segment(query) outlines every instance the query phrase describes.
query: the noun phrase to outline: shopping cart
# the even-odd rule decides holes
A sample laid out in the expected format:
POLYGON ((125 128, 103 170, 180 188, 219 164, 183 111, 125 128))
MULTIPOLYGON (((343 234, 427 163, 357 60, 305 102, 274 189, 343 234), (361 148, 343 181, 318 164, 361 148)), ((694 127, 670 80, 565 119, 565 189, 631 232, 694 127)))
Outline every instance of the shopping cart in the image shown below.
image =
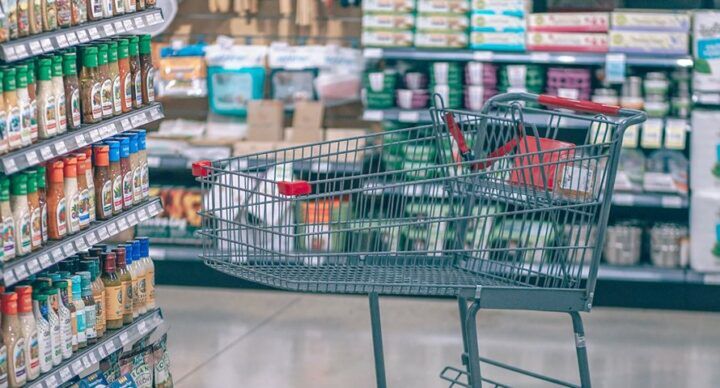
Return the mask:
POLYGON ((415 295, 452 296, 458 299, 463 342, 462 368, 446 367, 440 374, 451 386, 480 387, 483 383, 500 388, 505 386, 481 375, 480 363, 489 364, 548 382, 566 386, 575 385, 478 356, 476 316, 480 308, 552 311, 569 313, 572 319, 581 386, 591 386, 580 311, 590 311, 623 133, 626 127, 645 121, 643 112, 549 96, 514 93, 499 95, 489 100, 480 113, 446 109, 436 96, 432 126, 390 130, 369 135, 288 148, 193 165, 193 171, 203 188, 202 219, 203 258, 209 266, 231 275, 286 290, 325 293, 369 294, 377 386, 386 387, 378 295, 415 295))

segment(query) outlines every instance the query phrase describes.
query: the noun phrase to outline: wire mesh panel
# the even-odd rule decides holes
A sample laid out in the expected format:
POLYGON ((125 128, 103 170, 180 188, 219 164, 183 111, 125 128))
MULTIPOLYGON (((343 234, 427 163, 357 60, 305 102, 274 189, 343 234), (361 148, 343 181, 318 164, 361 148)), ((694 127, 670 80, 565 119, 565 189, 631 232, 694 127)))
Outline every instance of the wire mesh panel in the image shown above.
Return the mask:
POLYGON ((196 167, 203 190, 203 256, 210 266, 226 273, 279 288, 316 292, 450 295, 479 286, 505 288, 581 289, 592 264, 600 258, 597 252, 606 213, 622 132, 630 119, 616 122, 604 116, 575 114, 529 107, 514 99, 537 101, 537 96, 522 95, 491 101, 481 113, 434 109, 434 125, 381 132, 365 136, 277 150, 202 164, 196 167))

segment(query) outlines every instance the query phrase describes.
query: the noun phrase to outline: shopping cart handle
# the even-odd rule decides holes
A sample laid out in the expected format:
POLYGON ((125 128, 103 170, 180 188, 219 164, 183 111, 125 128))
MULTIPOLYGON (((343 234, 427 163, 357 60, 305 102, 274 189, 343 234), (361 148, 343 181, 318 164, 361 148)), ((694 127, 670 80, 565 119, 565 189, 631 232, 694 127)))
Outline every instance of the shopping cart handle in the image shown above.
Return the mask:
POLYGON ((615 115, 619 114, 621 108, 617 106, 607 105, 597 103, 589 101, 584 101, 542 94, 538 96, 538 102, 543 105, 571 109, 582 112, 615 115))
POLYGON ((296 196, 307 195, 312 192, 311 185, 306 181, 296 181, 292 182, 284 181, 278 181, 277 184, 278 190, 281 195, 290 196, 296 196))
POLYGON ((212 167, 212 162, 208 160, 203 160, 192 163, 192 175, 195 177, 205 177, 209 175, 210 171, 208 167, 212 167))

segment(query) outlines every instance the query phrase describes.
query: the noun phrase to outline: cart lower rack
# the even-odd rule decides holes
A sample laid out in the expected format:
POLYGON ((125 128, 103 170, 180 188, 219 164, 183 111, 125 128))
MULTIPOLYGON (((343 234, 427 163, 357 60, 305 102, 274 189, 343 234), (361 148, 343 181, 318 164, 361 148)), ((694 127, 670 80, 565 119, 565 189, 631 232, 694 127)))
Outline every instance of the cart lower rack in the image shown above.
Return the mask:
POLYGON ((591 386, 580 311, 590 311, 623 133, 628 126, 641 123, 646 118, 642 112, 563 98, 525 94, 502 94, 489 100, 481 113, 444 109, 441 101, 435 101, 432 126, 409 128, 195 164, 192 171, 203 187, 202 220, 203 259, 214 269, 245 279, 290 291, 369 294, 378 386, 385 387, 378 295, 425 295, 458 297, 464 347, 464 370, 448 367, 440 375, 453 386, 476 387, 483 385, 505 387, 480 373, 481 361, 555 384, 576 386, 478 356, 476 318, 479 309, 514 309, 569 312, 572 316, 582 387, 591 386))

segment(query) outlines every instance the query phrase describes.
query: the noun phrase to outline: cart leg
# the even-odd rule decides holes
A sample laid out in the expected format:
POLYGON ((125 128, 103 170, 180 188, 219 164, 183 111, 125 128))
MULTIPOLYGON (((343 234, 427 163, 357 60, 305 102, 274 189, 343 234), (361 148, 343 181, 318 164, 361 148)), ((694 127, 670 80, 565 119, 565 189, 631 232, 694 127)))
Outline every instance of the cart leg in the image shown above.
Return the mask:
POLYGON ((463 347, 463 352, 461 356, 461 361, 463 366, 467 367, 468 363, 468 342, 465 324, 467 313, 467 300, 463 298, 459 297, 458 299, 459 315, 461 331, 462 335, 463 347))
MULTIPOLYGON (((464 334, 463 334, 465 345, 467 349, 467 357, 468 383, 474 388, 481 388, 482 384, 479 354, 479 348, 477 332, 477 314, 480 309, 480 303, 476 299, 470 306, 465 313, 464 326, 464 334)), ((463 313, 463 307, 461 307, 461 316, 463 313)))
POLYGON ((577 357, 578 361, 580 378, 581 382, 581 387, 586 388, 591 388, 589 365, 585 340, 585 335, 582 320, 578 312, 570 312, 569 314, 571 315, 575 340, 577 357))
POLYGON ((379 302, 377 293, 369 293, 369 299, 370 313, 372 332, 375 364, 377 388, 387 388, 384 361, 381 324, 379 302))

